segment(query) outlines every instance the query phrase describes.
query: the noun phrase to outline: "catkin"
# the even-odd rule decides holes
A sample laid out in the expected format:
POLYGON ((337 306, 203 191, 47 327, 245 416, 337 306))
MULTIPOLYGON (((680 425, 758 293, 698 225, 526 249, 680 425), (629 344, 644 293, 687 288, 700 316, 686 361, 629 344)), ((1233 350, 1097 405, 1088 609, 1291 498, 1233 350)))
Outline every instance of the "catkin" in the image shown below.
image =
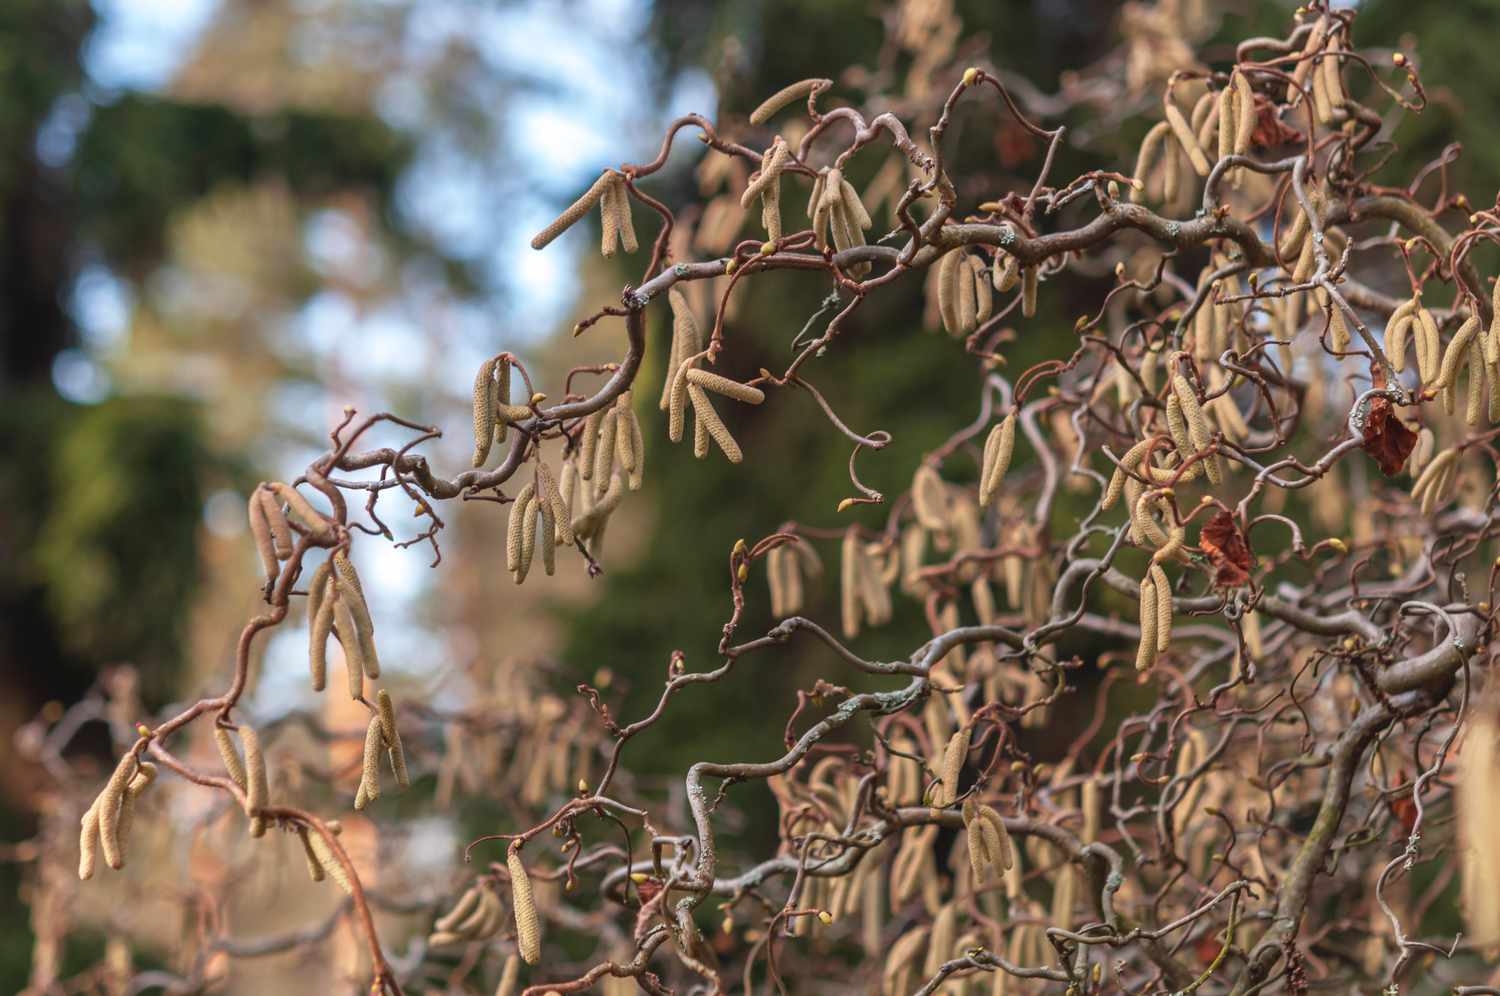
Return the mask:
POLYGON ((362 810, 368 802, 378 800, 381 793, 379 769, 379 758, 383 743, 383 736, 379 715, 371 717, 367 728, 362 761, 362 776, 355 804, 356 810, 362 810))
POLYGON ((1156 602, 1156 587, 1153 579, 1149 575, 1140 582, 1139 607, 1139 619, 1141 635, 1136 662, 1136 671, 1146 671, 1154 663, 1158 652, 1156 633, 1159 619, 1156 602))
POLYGON ((993 499, 1009 467, 1013 454, 1015 442, 1016 416, 1013 411, 992 429, 986 441, 980 475, 979 505, 986 508, 993 499))
POLYGON ((227 773, 233 782, 243 790, 247 790, 248 784, 244 767, 228 729, 215 725, 213 732, 214 739, 227 773))
POLYGON ((637 466, 637 453, 634 443, 634 434, 631 430, 631 423, 636 419, 630 403, 630 391, 624 391, 615 405, 618 421, 614 435, 615 449, 615 459, 628 474, 634 472, 637 466))
POLYGON ((957 297, 956 301, 959 332, 966 334, 973 331, 977 326, 977 281, 974 274, 972 257, 961 253, 956 266, 957 297))
POLYGON ((519 981, 520 957, 513 953, 506 958, 499 983, 494 996, 516 996, 519 981))
POLYGON ((315 691, 322 691, 326 683, 326 645, 333 626, 333 588, 331 559, 325 559, 315 570, 309 585, 308 600, 309 640, 309 664, 312 683, 315 691))
POLYGON ((1008 833, 998 812, 986 805, 979 805, 976 814, 981 824, 989 851, 996 864, 1006 872, 1015 866, 1012 844, 1008 833))
POLYGON ((343 864, 339 861, 332 848, 323 838, 321 834, 313 830, 305 835, 313 855, 327 874, 348 895, 353 895, 353 885, 343 864))
POLYGON ((387 690, 381 689, 377 696, 380 724, 393 774, 400 789, 409 788, 409 777, 404 756, 404 750, 396 721, 393 701, 387 690))
POLYGON ((601 210, 604 221, 604 238, 601 250, 606 258, 613 257, 617 244, 627 253, 634 253, 638 248, 630 207, 630 196, 624 177, 612 171, 606 171, 609 180, 601 197, 601 210))
POLYGON ((311 881, 320 882, 325 879, 325 870, 309 838, 308 828, 299 826, 296 831, 303 846, 305 862, 311 881))
POLYGON ((374 627, 355 568, 346 551, 341 548, 333 554, 334 572, 340 595, 340 604, 345 606, 352 620, 354 628, 351 634, 358 646, 360 663, 365 674, 371 678, 378 678, 380 674, 379 661, 374 640, 374 627))
POLYGON ((605 170, 584 195, 567 208, 561 215, 534 237, 531 241, 531 247, 535 250, 541 250, 585 215, 602 197, 612 182, 615 175, 613 171, 605 170))
POLYGON ((832 80, 814 78, 800 81, 789 85, 778 91, 755 108, 749 119, 752 124, 762 125, 779 111, 793 102, 799 99, 832 86, 832 80))
MULTIPOLYGON (((1207 450, 1213 443, 1213 430, 1204 414, 1195 392, 1183 374, 1174 372, 1172 379, 1174 394, 1180 404, 1193 450, 1200 452, 1207 450)), ((1205 457, 1201 462, 1210 482, 1216 485, 1223 480, 1217 453, 1205 457)))
POLYGON ((1211 170, 1211 166, 1192 129, 1172 99, 1170 91, 1164 97, 1165 118, 1178 142, 1187 155, 1198 176, 1207 177, 1211 170))
POLYGON ((484 361, 475 377, 472 396, 472 410, 475 447, 471 465, 476 468, 483 466, 487 459, 494 441, 496 404, 494 378, 496 359, 491 358, 484 361))
POLYGON ((124 866, 124 856, 120 838, 120 816, 125 794, 137 764, 136 755, 127 753, 120 761, 95 803, 100 839, 106 862, 110 868, 118 870, 124 866))
POLYGON ((363 695, 363 680, 366 667, 355 621, 349 609, 347 598, 340 593, 336 597, 332 595, 334 620, 333 629, 343 649, 349 694, 352 699, 360 699, 363 695))
MULTIPOLYGON (((553 545, 571 545, 573 541, 570 512, 555 478, 547 464, 539 459, 536 464, 534 484, 541 501, 550 509, 554 526, 553 545)), ((565 460, 563 474, 567 476, 571 464, 565 460)))
POLYGON ((1172 625, 1173 607, 1173 598, 1168 580, 1162 567, 1154 560, 1150 568, 1150 575, 1155 591, 1156 625, 1156 653, 1164 653, 1169 649, 1172 625))
POLYGON ((1134 174, 1135 183, 1129 195, 1132 202, 1141 204, 1146 198, 1146 184, 1162 148, 1165 138, 1171 131, 1171 125, 1164 121, 1156 124, 1147 132, 1138 151, 1134 174))
POLYGON ((976 325, 982 325, 992 317, 994 306, 994 290, 988 275, 986 265, 980 256, 970 256, 969 261, 973 274, 971 282, 976 300, 976 308, 975 319, 976 325))
POLYGON ((531 888, 530 880, 520 856, 519 849, 513 845, 508 851, 507 862, 513 893, 513 908, 517 932, 517 941, 520 954, 528 964, 536 965, 540 958, 540 939, 539 920, 531 888))
MULTIPOLYGON (((519 553, 519 561, 514 578, 516 584, 522 584, 528 574, 534 555, 538 527, 537 514, 538 501, 533 487, 533 493, 528 495, 525 507, 520 510, 521 518, 521 543, 519 553)), ((543 545, 551 549, 550 544, 543 545)))
POLYGON ((259 488, 251 493, 247 506, 249 527, 262 563, 262 572, 269 583, 278 576, 280 568, 264 507, 259 499, 259 488))
POLYGON ((1418 351, 1418 362, 1419 376, 1425 385, 1437 377, 1440 363, 1440 341, 1439 332, 1434 318, 1430 311, 1424 307, 1417 310, 1418 351))
POLYGON ((594 498, 599 498, 608 486, 613 471, 616 455, 615 439, 618 430, 619 412, 613 407, 608 410, 599 426, 599 435, 593 450, 593 467, 590 480, 594 488, 594 498))
POLYGON ((938 281, 939 311, 944 330, 953 335, 961 334, 957 301, 959 270, 962 262, 963 252, 959 249, 954 249, 943 255, 938 264, 938 281))
POLYGON ((508 521, 506 551, 507 555, 506 568, 513 576, 519 569, 521 558, 522 536, 522 525, 529 505, 535 494, 535 484, 529 481, 522 489, 513 503, 508 521))
POLYGON ((1020 268, 1018 259, 1013 255, 997 249, 991 269, 991 280, 994 290, 1004 294, 1015 288, 1020 276, 1020 268))
POLYGON ((1438 374, 1431 387, 1440 388, 1452 387, 1455 383, 1461 366, 1470 360, 1470 346, 1481 326, 1478 316, 1470 316, 1462 324, 1449 343, 1443 355, 1438 374))
POLYGON ((279 500, 284 503, 293 515, 309 532, 312 537, 321 542, 330 542, 335 535, 331 522, 311 504, 296 488, 281 482, 272 482, 267 485, 279 500))
POLYGON ((761 404, 765 398, 764 392, 758 388, 750 386, 702 369, 689 369, 686 375, 687 382, 722 395, 748 404, 757 405, 761 404))
POLYGON ((1250 149, 1257 120, 1257 112, 1253 93, 1246 75, 1237 68, 1231 75, 1231 84, 1235 93, 1234 115, 1235 119, 1235 134, 1233 146, 1236 155, 1245 155, 1250 149))
MULTIPOLYGON (((1117 502, 1129 477, 1127 471, 1133 470, 1140 461, 1152 442, 1148 439, 1135 443, 1120 460, 1113 473, 1101 501, 1101 508, 1107 510, 1117 502)), ((1171 403, 1169 398, 1169 409, 1171 403)))
POLYGON ((664 376, 662 393, 659 405, 659 410, 666 411, 669 404, 672 385, 679 365, 687 357, 696 354, 701 348, 701 335, 696 321, 685 297, 675 285, 669 292, 668 297, 673 317, 673 324, 668 363, 664 376))
POLYGON ((255 493, 263 507, 272 540, 275 555, 280 560, 286 560, 292 554, 292 538, 290 528, 284 512, 272 492, 259 487, 255 493))
POLYGON ((1022 290, 1022 316, 1028 318, 1035 317, 1037 309, 1037 303, 1039 279, 1039 266, 1035 265, 1023 268, 1021 280, 1022 290))
POLYGON ((935 801, 940 807, 950 805, 957 799, 960 776, 968 751, 973 728, 965 726, 954 732, 947 745, 943 757, 941 769, 941 792, 934 795, 935 801))
POLYGON ((1393 369, 1398 373, 1405 372, 1406 339, 1414 320, 1414 314, 1421 301, 1414 297, 1401 303, 1388 321, 1385 330, 1385 351, 1393 369))
POLYGON ((719 447, 729 462, 737 464, 743 461, 743 454, 737 442, 717 414, 703 389, 697 383, 688 383, 687 388, 688 394, 693 406, 696 422, 719 447))
POLYGON ((96 868, 99 840, 98 800, 96 799, 82 817, 80 823, 80 859, 78 873, 80 880, 87 880, 92 877, 96 868))
POLYGON ((239 731, 244 747, 247 783, 246 792, 245 810, 250 819, 250 836, 259 838, 265 834, 266 820, 256 812, 267 806, 269 801, 269 788, 266 765, 258 736, 254 729, 247 724, 241 724, 239 731))
POLYGON ((1217 99, 1218 122, 1217 129, 1217 149, 1218 159, 1222 160, 1234 154, 1235 124, 1235 96, 1232 87, 1226 87, 1219 92, 1217 99))

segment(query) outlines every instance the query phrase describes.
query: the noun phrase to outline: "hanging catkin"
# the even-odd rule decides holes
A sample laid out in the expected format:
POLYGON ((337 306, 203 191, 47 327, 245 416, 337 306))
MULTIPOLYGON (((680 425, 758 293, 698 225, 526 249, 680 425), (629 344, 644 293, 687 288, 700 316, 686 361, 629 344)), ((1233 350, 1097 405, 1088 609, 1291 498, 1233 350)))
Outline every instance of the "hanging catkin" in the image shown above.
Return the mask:
POLYGON ((1153 578, 1149 575, 1140 582, 1139 597, 1139 622, 1141 635, 1136 662, 1136 671, 1144 671, 1150 668, 1155 661, 1158 652, 1157 629, 1159 619, 1156 601, 1156 586, 1153 578))
POLYGON ((214 739, 227 773, 233 782, 243 790, 247 789, 248 785, 244 767, 228 729, 215 725, 213 731, 214 739))
POLYGON ((250 494, 247 506, 249 526, 262 564, 262 572, 269 584, 279 575, 280 568, 264 507, 259 498, 260 487, 250 494))
POLYGON ((334 528, 329 519, 321 513, 295 488, 283 482, 270 482, 267 486, 278 500, 285 504, 292 515, 309 533, 312 538, 318 542, 329 543, 334 540, 334 528))
POLYGON ((472 395, 472 410, 475 447, 471 463, 474 468, 482 467, 487 460, 494 441, 495 427, 495 392, 494 375, 497 359, 491 358, 484 361, 476 374, 472 395))
POLYGON ((257 733, 247 724, 240 724, 239 731, 244 748, 247 784, 246 789, 245 811, 250 818, 250 835, 257 838, 264 835, 266 828, 266 819, 256 813, 269 804, 269 788, 266 765, 257 733))
MULTIPOLYGON (((352 620, 354 628, 352 635, 357 643, 360 662, 365 675, 371 678, 379 678, 380 667, 374 639, 373 621, 364 598, 361 584, 354 566, 346 551, 341 548, 333 554, 334 576, 340 595, 340 603, 346 607, 352 620)), ((347 655, 348 647, 346 642, 345 647, 347 655)))
POLYGON ((979 505, 986 508, 993 499, 1009 467, 1014 452, 1016 420, 1015 412, 1011 412, 989 432, 984 449, 980 475, 979 505))
POLYGON ((363 695, 363 680, 366 669, 361 643, 358 637, 356 624, 349 609, 348 600, 341 592, 330 596, 333 606, 334 621, 333 630, 343 649, 350 699, 360 699, 363 695))
POLYGON ((398 785, 402 789, 408 788, 410 783, 404 755, 404 750, 396 721, 394 705, 391 697, 385 689, 381 689, 377 695, 378 713, 383 738, 393 773, 398 785))
POLYGON ((967 754, 972 733, 972 727, 964 726, 953 734, 945 748, 941 769, 941 792, 935 792, 934 797, 936 804, 944 807, 952 804, 958 797, 959 783, 962 770, 967 754))
POLYGON ((1207 177, 1211 170, 1211 166, 1191 127, 1178 108, 1168 90, 1164 97, 1165 118, 1178 142, 1188 157, 1198 176, 1207 177))
POLYGON ((382 745, 382 734, 379 717, 372 716, 367 727, 362 760, 362 776, 357 792, 354 808, 362 811, 369 802, 379 799, 381 792, 379 769, 379 758, 382 745))
POLYGON ((517 932, 517 943, 520 954, 528 964, 536 965, 540 958, 540 936, 539 919, 532 892, 530 880, 519 853, 519 848, 513 845, 508 849, 507 860, 513 895, 513 908, 517 932))
MULTIPOLYGON (((743 454, 738 444, 714 409, 702 387, 690 381, 687 385, 688 396, 693 406, 696 423, 719 447, 729 461, 736 464, 742 462, 743 454)), ((694 455, 698 455, 696 445, 694 455)))

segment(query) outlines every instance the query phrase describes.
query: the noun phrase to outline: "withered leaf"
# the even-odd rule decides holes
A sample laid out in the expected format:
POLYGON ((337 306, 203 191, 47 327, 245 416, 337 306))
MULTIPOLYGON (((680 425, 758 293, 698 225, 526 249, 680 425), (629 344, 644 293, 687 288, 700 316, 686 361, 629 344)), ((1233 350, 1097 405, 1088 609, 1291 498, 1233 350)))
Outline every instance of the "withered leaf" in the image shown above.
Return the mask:
POLYGON ((1221 509, 1201 528, 1198 545, 1215 569, 1214 583, 1216 587, 1236 587, 1248 583, 1250 570, 1254 564, 1254 558, 1232 515, 1221 509))
POLYGON ((1374 458, 1383 474, 1389 477, 1400 473, 1417 440, 1417 436, 1393 413, 1390 400, 1382 396, 1377 396, 1371 401, 1363 430, 1362 448, 1374 458))

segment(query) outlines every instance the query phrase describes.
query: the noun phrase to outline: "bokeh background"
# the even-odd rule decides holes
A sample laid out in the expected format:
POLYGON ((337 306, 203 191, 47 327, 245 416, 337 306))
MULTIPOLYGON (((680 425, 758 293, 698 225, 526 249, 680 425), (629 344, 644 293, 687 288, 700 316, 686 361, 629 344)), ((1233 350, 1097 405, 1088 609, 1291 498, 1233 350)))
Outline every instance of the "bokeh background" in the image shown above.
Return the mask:
MULTIPOLYGON (((13 750, 37 716, 57 715, 104 682, 130 680, 145 711, 222 686, 240 625, 257 603, 243 501, 259 479, 293 479, 319 450, 345 405, 393 412, 446 430, 428 452, 447 472, 467 464, 468 387, 481 358, 510 349, 547 377, 618 354, 619 330, 607 324, 574 341, 572 322, 615 298, 641 260, 602 261, 586 224, 539 254, 526 241, 605 166, 651 158, 670 117, 692 109, 731 122, 789 80, 829 75, 843 97, 897 110, 971 60, 1006 68, 1031 105, 1072 126, 1059 174, 1094 166, 1128 169, 1155 98, 1089 82, 1122 79, 1149 54, 1182 43, 1210 56, 1229 39, 1284 30, 1292 4, 1261 0, 1176 5, 1191 13, 1164 27, 1145 5, 1082 0, 172 0, 6 0, 0 7, 0 757, 0 916, 0 991, 22 990, 33 974, 36 837, 64 791, 96 783, 113 755, 107 730, 87 729, 69 746, 66 776, 13 750), (926 9, 962 32, 930 40, 945 56, 929 62, 900 32, 926 9)), ((559 694, 607 669, 617 715, 648 711, 671 651, 708 659, 726 611, 724 554, 738 537, 760 537, 788 519, 827 526, 847 488, 845 448, 802 397, 735 415, 748 462, 697 461, 648 427, 648 482, 611 527, 603 577, 588 579, 578 558, 516 590, 502 568, 504 515, 484 502, 448 509, 442 562, 432 569, 430 547, 359 546, 387 663, 411 700, 461 708, 473 686, 452 676, 519 659, 559 694)), ((894 292, 853 328, 859 345, 830 358, 817 375, 851 426, 898 429, 895 443, 861 472, 878 489, 904 488, 919 455, 973 415, 979 372, 953 342, 926 336, 920 295, 894 292)), ((1500 182, 1500 63, 1482 26, 1500 13, 1494 0, 1447 0, 1439 13, 1397 0, 1361 3, 1360 36, 1418 52, 1433 106, 1398 129, 1391 177, 1461 141, 1454 178, 1476 203, 1488 203, 1500 182)), ((827 661, 801 647, 752 676, 694 690, 629 755, 646 793, 697 758, 760 758, 777 749, 785 716, 827 661)), ((818 306, 821 284, 787 275, 738 307, 731 372, 784 364, 792 338, 818 306)), ((426 806, 440 786, 421 779, 402 809, 413 814, 408 856, 447 887, 464 839, 501 828, 486 805, 426 806)), ((979 190, 1007 190, 1032 168, 1032 139, 993 117, 960 117, 951 136, 979 190)), ((134 879, 127 901, 83 915, 55 952, 65 976, 99 960, 106 941, 182 884, 172 874, 134 879)), ((247 709, 263 719, 310 707, 300 629, 291 626, 264 645, 247 709)), ((645 189, 676 206, 720 192, 695 170, 701 149, 686 141, 645 189)), ((230 991, 322 992, 289 958, 237 970, 230 991)), ((903 604, 893 625, 864 638, 870 656, 904 655, 926 632, 918 605, 903 604)), ((771 841, 772 810, 746 789, 737 818, 747 846, 771 841)), ((1043 306, 1061 330, 1091 301, 1062 282, 1043 306)), ((829 582, 814 591, 813 614, 834 618, 837 594, 829 582)), ((137 964, 170 964, 172 951, 141 942, 137 964)), ((770 623, 763 598, 751 605, 743 633, 770 623)), ((251 929, 294 925, 296 903, 251 929)), ((1036 730, 1030 747, 1045 758, 1050 733, 1036 730)), ((724 248, 705 235, 693 249, 708 257, 724 248)), ((1019 343, 1012 363, 1046 348, 1019 343)))

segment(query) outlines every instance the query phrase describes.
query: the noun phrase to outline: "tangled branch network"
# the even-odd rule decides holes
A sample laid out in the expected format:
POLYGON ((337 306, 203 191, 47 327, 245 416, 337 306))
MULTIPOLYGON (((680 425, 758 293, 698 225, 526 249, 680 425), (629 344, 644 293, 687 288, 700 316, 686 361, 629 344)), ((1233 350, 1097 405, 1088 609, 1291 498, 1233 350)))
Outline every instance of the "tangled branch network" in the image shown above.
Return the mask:
POLYGON ((124 863, 131 813, 171 775, 221 794, 243 810, 252 837, 296 834, 313 878, 333 877, 364 940, 371 992, 400 993, 444 947, 501 954, 498 992, 631 992, 1133 993, 1500 992, 1491 957, 1500 938, 1500 811, 1492 659, 1500 370, 1499 290, 1479 273, 1475 252, 1500 241, 1500 208, 1474 209, 1448 186, 1453 149, 1399 186, 1377 184, 1393 123, 1427 103, 1413 55, 1357 47, 1354 9, 1302 8, 1286 36, 1245 39, 1227 62, 1172 71, 1133 169, 1053 176, 1069 135, 998 69, 954 70, 952 88, 875 116, 835 102, 833 80, 802 80, 723 128, 696 114, 673 121, 655 160, 610 169, 532 243, 537 250, 599 208, 605 255, 639 252, 634 213, 660 218, 639 281, 574 332, 623 331, 619 362, 573 370, 554 401, 511 352, 487 360, 474 379, 474 468, 444 478, 420 451, 439 431, 389 414, 347 415, 300 479, 260 486, 248 509, 263 561, 265 608, 243 628, 229 689, 139 730, 82 823, 82 877, 124 863), (580 684, 578 701, 602 764, 560 795, 547 818, 474 841, 473 855, 502 842, 506 853, 471 879, 405 958, 388 958, 337 821, 278 802, 266 779, 266 745, 238 711, 256 638, 305 614, 312 685, 325 688, 330 636, 341 649, 349 696, 369 708, 356 810, 379 804, 384 770, 400 786, 428 770, 429 749, 408 776, 403 741, 426 744, 436 720, 380 691, 376 631, 354 563, 361 544, 395 536, 378 515, 380 499, 397 490, 415 504, 437 560, 442 502, 485 497, 509 507, 507 568, 516 582, 578 562, 597 573, 606 525, 642 483, 647 435, 692 436, 696 455, 743 459, 723 405, 770 405, 805 390, 853 449, 843 521, 882 509, 883 524, 787 525, 727 553, 728 612, 713 668, 672 657, 656 709, 630 723, 611 715, 605 689, 580 684), (850 323, 901 281, 921 281, 939 323, 985 371, 975 419, 922 458, 905 493, 886 496, 859 481, 854 458, 878 459, 891 434, 851 429, 812 380, 825 354, 856 347, 850 323), (744 680, 739 664, 797 641, 818 642, 873 692, 822 680, 800 697, 777 758, 690 765, 671 826, 635 801, 626 772, 630 742, 704 683, 744 680), (734 345, 733 302, 782 269, 822 283, 830 294, 782 369, 743 382, 714 371, 734 345), (959 112, 1000 121, 1038 152, 1030 182, 976 198, 945 155, 944 137, 959 112), (748 862, 727 853, 719 806, 735 785, 765 782, 779 805, 779 849, 748 862), (674 212, 645 190, 684 132, 708 147, 702 170, 733 189, 710 208, 674 212), (898 595, 922 605, 933 636, 902 660, 867 660, 859 635, 888 621, 898 595), (1061 762, 1037 764, 1018 740, 1082 687, 1091 703, 1061 762), (1109 283, 1102 307, 1065 330, 1045 329, 1038 303, 1063 276, 1109 283), (713 258, 692 258, 694 231, 757 206, 764 234, 713 258), (837 628, 802 615, 806 587, 836 546, 841 604, 837 628), (213 727, 224 770, 197 770, 173 753, 173 742, 198 721, 213 727), (742 636, 741 616, 765 577, 776 627, 742 636), (1051 357, 1010 377, 1005 354, 1017 337, 1046 344, 1051 357), (648 363, 664 374, 657 412, 631 390, 648 363), (400 448, 358 448, 377 425, 410 437, 400 448), (664 357, 647 355, 649 319, 672 326, 664 357), (902 119, 932 122, 921 143, 902 119), (877 175, 863 195, 849 174, 877 175))

